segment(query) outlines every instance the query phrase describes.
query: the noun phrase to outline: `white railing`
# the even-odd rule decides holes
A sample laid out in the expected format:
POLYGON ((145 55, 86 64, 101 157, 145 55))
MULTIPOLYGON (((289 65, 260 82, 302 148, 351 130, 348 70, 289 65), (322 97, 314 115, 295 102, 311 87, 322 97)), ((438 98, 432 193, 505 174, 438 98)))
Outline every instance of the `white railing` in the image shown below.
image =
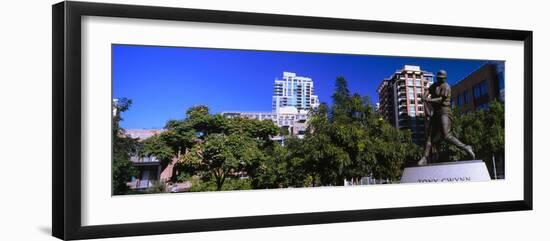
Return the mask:
POLYGON ((130 159, 131 162, 136 163, 148 163, 159 162, 159 160, 155 157, 154 156, 148 157, 147 156, 145 157, 132 156, 130 159))

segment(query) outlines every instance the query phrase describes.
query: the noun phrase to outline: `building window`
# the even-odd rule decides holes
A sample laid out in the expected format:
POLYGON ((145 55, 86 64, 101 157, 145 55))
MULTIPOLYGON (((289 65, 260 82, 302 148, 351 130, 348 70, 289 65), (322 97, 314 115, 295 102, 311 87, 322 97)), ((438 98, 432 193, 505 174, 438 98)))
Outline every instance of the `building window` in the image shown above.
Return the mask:
POLYGON ((463 104, 463 95, 461 94, 459 94, 456 99, 456 102, 457 106, 462 106, 463 104))
POLYGON ((464 97, 464 104, 470 103, 471 101, 471 96, 469 91, 466 91, 463 93, 464 97))
POLYGON ((415 117, 416 115, 416 111, 414 107, 410 109, 409 112, 409 116, 415 117))
POLYGON ((477 99, 488 94, 488 88, 487 81, 485 80, 480 83, 474 86, 473 91, 474 89, 474 98, 477 99))
POLYGON ((412 87, 408 87, 408 99, 414 99, 415 97, 414 92, 414 88, 412 87))

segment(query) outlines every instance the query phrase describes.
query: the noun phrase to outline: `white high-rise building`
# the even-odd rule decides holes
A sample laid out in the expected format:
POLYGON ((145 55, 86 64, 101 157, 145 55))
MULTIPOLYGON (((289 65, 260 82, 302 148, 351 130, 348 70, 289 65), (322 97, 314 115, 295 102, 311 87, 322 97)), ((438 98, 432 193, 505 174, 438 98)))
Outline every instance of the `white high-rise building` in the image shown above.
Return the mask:
MULTIPOLYGON (((316 109, 319 105, 318 95, 314 95, 314 88, 312 78, 298 76, 294 73, 287 72, 283 72, 283 80, 275 80, 274 88, 272 112, 223 112, 222 115, 229 118, 239 117, 252 119, 265 120, 270 120, 279 127, 288 129, 289 133, 299 138, 303 138, 307 128, 308 114, 310 110, 316 109)), ((281 135, 273 138, 281 141, 285 140, 281 135)))
POLYGON ((294 112, 294 108, 299 114, 307 114, 309 110, 316 109, 319 105, 318 95, 314 95, 314 85, 312 79, 308 77, 297 76, 295 73, 287 72, 283 72, 283 78, 280 80, 275 80, 274 87, 274 94, 272 100, 272 104, 273 112, 277 113, 294 112))

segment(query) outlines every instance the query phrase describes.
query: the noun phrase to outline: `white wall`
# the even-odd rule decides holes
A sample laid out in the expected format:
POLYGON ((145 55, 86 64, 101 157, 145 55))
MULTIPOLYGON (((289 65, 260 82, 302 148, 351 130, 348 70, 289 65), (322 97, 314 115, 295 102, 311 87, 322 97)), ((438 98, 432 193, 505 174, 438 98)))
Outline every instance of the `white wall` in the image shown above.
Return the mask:
MULTIPOLYGON (((550 216, 550 190, 546 176, 550 166, 550 161, 542 152, 547 148, 542 136, 550 134, 544 124, 548 117, 545 92, 550 88, 550 82, 545 74, 550 40, 550 26, 545 1, 471 1, 467 0, 447 2, 433 0, 420 2, 387 0, 370 3, 366 1, 341 1, 253 0, 191 0, 187 1, 163 0, 169 3, 177 3, 185 7, 334 17, 457 25, 534 30, 534 84, 535 88, 534 153, 534 211, 393 220, 259 229, 157 236, 153 237, 122 238, 126 240, 217 240, 225 239, 254 240, 332 240, 346 238, 364 240, 537 240, 548 240, 548 220, 550 216)), ((0 194, 0 240, 54 240, 49 235, 51 228, 51 73, 51 5, 54 1, 5 1, 0 9, 0 147, 2 168, 0 194)), ((120 1, 147 4, 155 1, 120 1)))

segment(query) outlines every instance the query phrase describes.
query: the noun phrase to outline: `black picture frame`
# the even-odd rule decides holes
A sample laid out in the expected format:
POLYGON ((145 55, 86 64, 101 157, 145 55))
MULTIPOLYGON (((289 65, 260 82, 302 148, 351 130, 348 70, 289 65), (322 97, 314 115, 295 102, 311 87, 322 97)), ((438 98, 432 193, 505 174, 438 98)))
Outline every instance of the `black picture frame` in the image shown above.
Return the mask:
POLYGON ((53 23, 52 46, 53 111, 52 140, 53 179, 52 184, 52 235, 61 239, 80 239, 191 232, 314 224, 389 219, 511 211, 532 210, 532 121, 533 31, 528 31, 406 23, 269 14, 144 6, 82 2, 62 2, 52 6, 53 23), (524 192, 522 200, 465 204, 358 210, 309 213, 187 220, 90 226, 82 226, 81 221, 81 103, 81 20, 82 16, 95 16, 221 23, 337 30, 364 31, 369 32, 460 37, 523 41, 524 47, 524 192))

